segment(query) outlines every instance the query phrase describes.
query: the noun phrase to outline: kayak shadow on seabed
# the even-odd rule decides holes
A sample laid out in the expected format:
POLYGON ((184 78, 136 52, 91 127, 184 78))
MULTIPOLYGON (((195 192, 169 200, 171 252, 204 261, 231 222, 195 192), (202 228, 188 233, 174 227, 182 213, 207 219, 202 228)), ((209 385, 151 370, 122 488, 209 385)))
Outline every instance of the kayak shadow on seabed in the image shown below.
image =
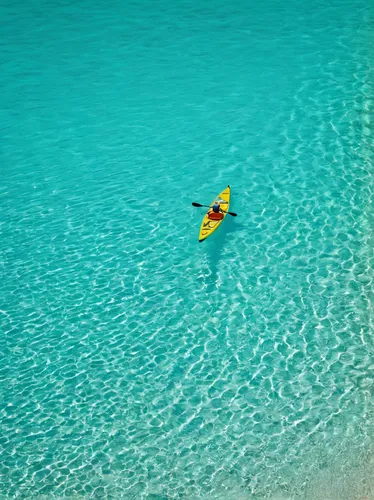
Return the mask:
POLYGON ((230 234, 244 230, 245 226, 241 224, 235 219, 229 216, 227 216, 225 221, 217 231, 211 237, 201 244, 205 245, 205 249, 207 258, 207 269, 204 273, 203 279, 205 283, 207 293, 217 291, 219 287, 219 270, 224 251, 225 245, 228 243, 230 234))

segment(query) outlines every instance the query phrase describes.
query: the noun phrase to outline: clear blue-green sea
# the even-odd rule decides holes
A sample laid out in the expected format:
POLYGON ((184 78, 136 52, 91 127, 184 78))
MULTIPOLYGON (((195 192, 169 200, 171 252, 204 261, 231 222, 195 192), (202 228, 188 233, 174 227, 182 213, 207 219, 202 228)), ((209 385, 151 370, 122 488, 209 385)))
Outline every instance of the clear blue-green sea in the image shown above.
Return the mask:
POLYGON ((269 499, 346 500, 374 498, 374 126, 374 3, 370 0, 294 0, 172 1, 3 0, 0 7, 0 474, 0 499, 55 499, 230 500, 269 499), (238 216, 227 216, 218 231, 202 244, 197 238, 205 210, 190 203, 208 204, 230 183, 232 190, 231 208, 238 216))

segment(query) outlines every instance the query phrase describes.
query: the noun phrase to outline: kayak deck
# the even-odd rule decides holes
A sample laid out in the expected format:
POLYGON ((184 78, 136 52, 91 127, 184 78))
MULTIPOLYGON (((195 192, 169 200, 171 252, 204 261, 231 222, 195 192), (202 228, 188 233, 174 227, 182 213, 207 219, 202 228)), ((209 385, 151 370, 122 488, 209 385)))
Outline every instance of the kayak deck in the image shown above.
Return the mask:
MULTIPOLYGON (((225 212, 221 220, 211 220, 208 216, 212 209, 209 209, 203 220, 200 228, 199 237, 199 242, 203 241, 212 234, 216 231, 225 218, 227 214, 225 212)), ((227 212, 229 209, 231 190, 229 184, 220 194, 216 196, 211 205, 218 201, 223 211, 227 212)))

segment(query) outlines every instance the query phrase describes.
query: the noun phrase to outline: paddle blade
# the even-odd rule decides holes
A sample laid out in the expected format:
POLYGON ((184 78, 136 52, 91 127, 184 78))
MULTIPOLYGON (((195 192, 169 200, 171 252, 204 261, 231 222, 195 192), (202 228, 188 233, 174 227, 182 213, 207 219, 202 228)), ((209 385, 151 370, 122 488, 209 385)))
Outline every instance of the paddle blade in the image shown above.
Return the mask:
POLYGON ((192 202, 192 205, 196 207, 203 207, 203 205, 195 202, 192 202))
POLYGON ((237 213, 231 212, 226 212, 232 216, 236 217, 237 215, 237 213))

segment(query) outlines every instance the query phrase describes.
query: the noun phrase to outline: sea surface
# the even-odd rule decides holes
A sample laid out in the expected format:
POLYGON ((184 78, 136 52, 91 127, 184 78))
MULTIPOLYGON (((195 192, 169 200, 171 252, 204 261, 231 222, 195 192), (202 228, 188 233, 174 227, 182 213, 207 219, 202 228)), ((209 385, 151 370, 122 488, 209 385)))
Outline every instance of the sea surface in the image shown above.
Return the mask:
POLYGON ((149 500, 194 499, 374 499, 374 219, 373 200, 374 6, 371 0, 287 1, 272 0, 142 1, 3 0, 0 10, 0 498, 145 499, 149 500), (219 230, 204 243, 198 243, 199 228, 205 212, 190 203, 208 204, 230 183, 232 190, 231 209, 238 217, 227 216, 219 230))

